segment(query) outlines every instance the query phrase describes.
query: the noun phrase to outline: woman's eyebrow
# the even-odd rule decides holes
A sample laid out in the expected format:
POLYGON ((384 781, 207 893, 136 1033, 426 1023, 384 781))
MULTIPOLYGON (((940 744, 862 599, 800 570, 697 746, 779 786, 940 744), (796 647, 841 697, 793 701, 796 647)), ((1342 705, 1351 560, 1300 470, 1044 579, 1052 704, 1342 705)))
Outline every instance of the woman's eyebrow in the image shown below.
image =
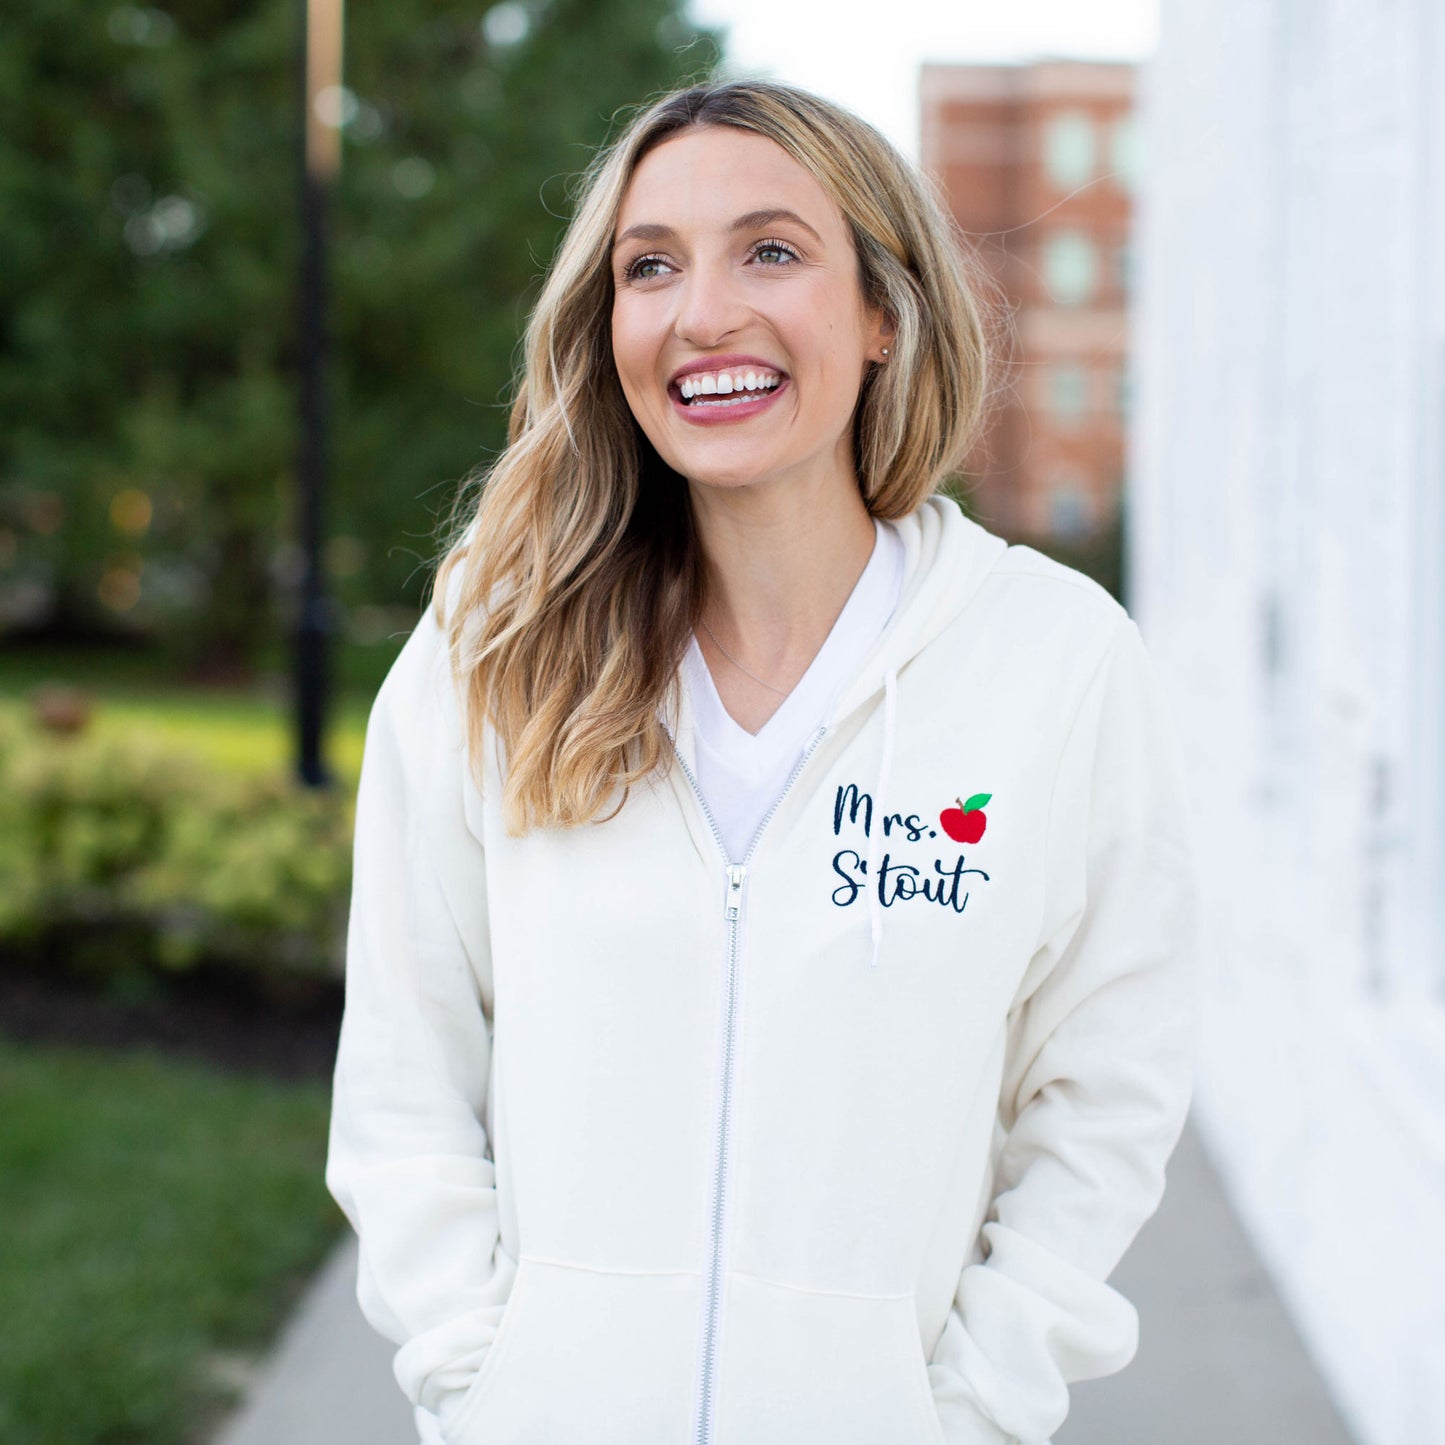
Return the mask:
MULTIPOLYGON (((779 221, 789 221, 801 227, 821 243, 822 238, 817 231, 795 212, 785 208, 767 208, 750 212, 737 218, 729 227, 730 233, 761 228, 779 221)), ((613 250, 630 240, 658 241, 675 238, 676 233, 672 228, 656 223, 640 223, 629 228, 615 239, 613 250)))
POLYGON ((764 228, 778 221, 789 221, 801 227, 821 243, 823 239, 816 230, 795 212, 784 208, 769 208, 754 211, 739 217, 729 229, 733 232, 764 228))

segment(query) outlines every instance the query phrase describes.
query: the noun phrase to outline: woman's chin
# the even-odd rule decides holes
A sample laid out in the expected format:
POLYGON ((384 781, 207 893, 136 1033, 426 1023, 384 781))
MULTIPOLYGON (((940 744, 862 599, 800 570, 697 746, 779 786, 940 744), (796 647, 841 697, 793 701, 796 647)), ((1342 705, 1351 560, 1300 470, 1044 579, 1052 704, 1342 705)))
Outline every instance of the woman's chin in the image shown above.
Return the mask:
POLYGON ((786 460, 778 457, 776 448, 758 444, 735 434, 726 437, 720 429, 711 429, 705 434, 682 439, 685 444, 677 445, 675 437, 664 437, 671 445, 656 449, 672 469, 696 484, 727 487, 748 485, 787 466, 786 460))
POLYGON ((776 478, 777 473, 765 468, 732 467, 728 468, 695 468, 679 469, 688 481, 690 486, 703 492, 719 494, 738 493, 763 486, 776 478))

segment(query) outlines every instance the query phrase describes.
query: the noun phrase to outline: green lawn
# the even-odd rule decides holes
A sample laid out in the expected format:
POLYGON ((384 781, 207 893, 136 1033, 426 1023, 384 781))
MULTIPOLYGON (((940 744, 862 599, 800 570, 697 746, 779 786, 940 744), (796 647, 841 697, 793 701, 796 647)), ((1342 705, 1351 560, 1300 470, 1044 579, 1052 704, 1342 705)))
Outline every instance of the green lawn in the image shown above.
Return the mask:
MULTIPOLYGON (((0 1317, 7 1321, 0 1350, 0 1441, 5 1445, 195 1445, 208 1439, 344 1223, 323 1179, 329 1092, 326 1086, 237 1077, 143 1051, 120 1053, 0 1041, 0 1317)), ((275 677, 246 689, 189 686, 143 654, 13 648, 0 655, 0 712, 28 716, 31 689, 50 681, 81 687, 95 700, 91 726, 97 733, 145 731, 228 772, 265 773, 293 768, 293 726, 285 687, 275 677)), ((375 658, 370 679, 359 668, 333 707, 325 756, 343 785, 355 786, 369 705, 384 666, 375 658)))
MULTIPOLYGON (((159 671, 153 660, 121 652, 99 653, 14 649, 0 661, 0 708, 24 713, 31 689, 51 681, 82 688, 95 698, 94 726, 98 732, 143 729, 228 771, 269 772, 295 767, 294 723, 289 698, 276 679, 247 690, 187 686, 159 671)), ((339 779, 354 784, 359 771, 365 725, 375 687, 369 683, 344 690, 331 704, 324 756, 339 779)), ((372 671, 384 670, 381 662, 371 662, 372 671)))
MULTIPOLYGON (((293 768, 295 754, 294 723, 283 704, 257 697, 201 694, 179 691, 131 696, 115 695, 104 698, 94 717, 97 730, 133 731, 139 727, 183 750, 195 752, 227 771, 270 772, 293 768)), ((339 778, 355 783, 359 770, 369 699, 345 698, 335 708, 325 741, 324 758, 339 778)))
POLYGON ((7 1321, 0 1356, 0 1440, 7 1445, 189 1445, 233 1403, 238 1366, 262 1355, 308 1277, 345 1224, 323 1185, 328 1092, 323 1084, 287 1084, 224 1075, 143 1052, 119 1054, 0 1041, 0 1317, 7 1321))

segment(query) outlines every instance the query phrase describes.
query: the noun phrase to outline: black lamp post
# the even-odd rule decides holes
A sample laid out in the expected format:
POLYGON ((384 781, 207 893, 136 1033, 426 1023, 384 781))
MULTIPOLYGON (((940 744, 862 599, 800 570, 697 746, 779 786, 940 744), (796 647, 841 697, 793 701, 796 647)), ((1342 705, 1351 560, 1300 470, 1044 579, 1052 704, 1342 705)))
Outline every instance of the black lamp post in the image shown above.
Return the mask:
POLYGON ((329 195, 340 161, 339 105, 333 118, 318 113, 317 99, 329 90, 334 97, 341 78, 343 0, 299 0, 300 96, 302 249, 299 291, 299 379, 298 526, 303 563, 295 643, 295 683, 299 778, 308 786, 325 786, 330 780, 321 755, 325 708, 328 696, 328 647, 333 615, 323 587, 323 507, 327 467, 326 428, 326 225, 329 195))

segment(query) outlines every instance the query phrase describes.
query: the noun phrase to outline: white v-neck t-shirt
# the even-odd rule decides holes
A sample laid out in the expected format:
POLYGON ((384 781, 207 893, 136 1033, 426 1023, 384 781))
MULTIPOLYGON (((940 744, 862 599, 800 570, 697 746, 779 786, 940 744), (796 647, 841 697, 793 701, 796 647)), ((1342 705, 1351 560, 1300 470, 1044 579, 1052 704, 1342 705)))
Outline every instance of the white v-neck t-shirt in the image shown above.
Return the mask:
POLYGON ((684 657, 683 674, 692 707, 696 779, 733 863, 742 861, 760 825, 779 795, 840 689, 848 681, 859 659, 871 648, 886 627, 902 592, 904 547, 895 527, 875 519, 875 545, 864 571, 807 671, 758 733, 750 735, 725 709, 694 634, 684 657))

